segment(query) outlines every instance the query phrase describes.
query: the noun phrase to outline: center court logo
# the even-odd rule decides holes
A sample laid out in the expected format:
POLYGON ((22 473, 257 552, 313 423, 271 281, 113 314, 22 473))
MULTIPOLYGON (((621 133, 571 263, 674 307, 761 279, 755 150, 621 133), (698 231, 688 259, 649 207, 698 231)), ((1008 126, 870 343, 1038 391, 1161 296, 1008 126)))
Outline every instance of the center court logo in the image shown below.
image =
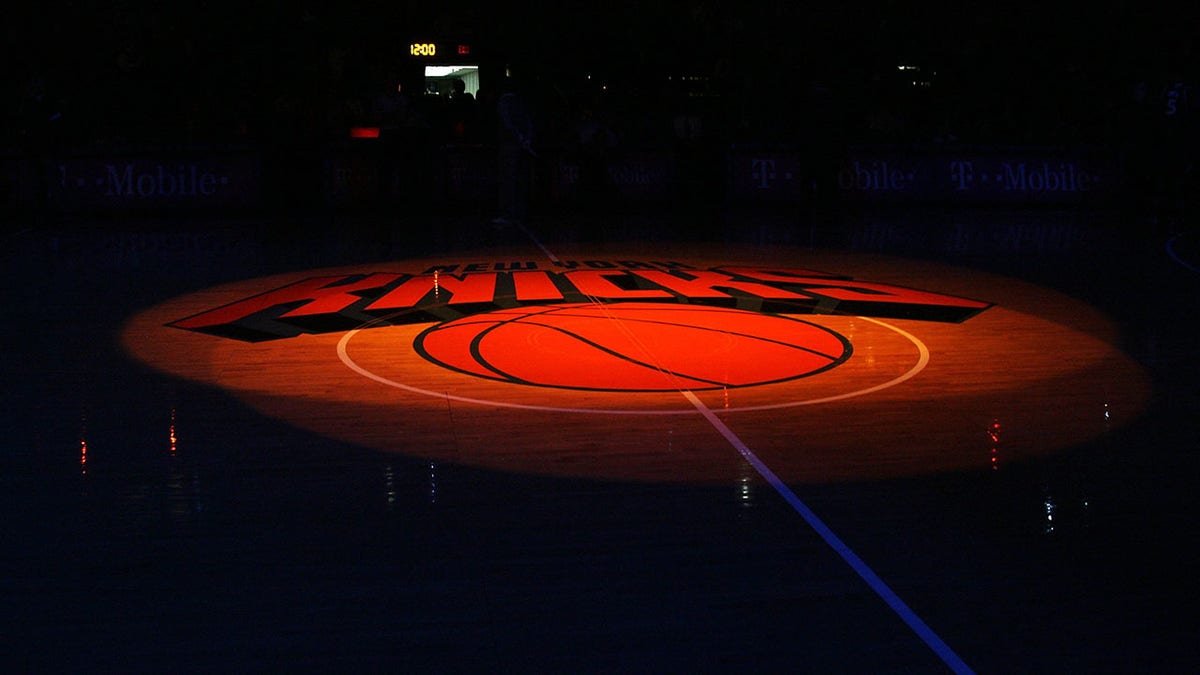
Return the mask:
POLYGON ((1022 281, 936 263, 810 249, 762 249, 690 244, 685 252, 654 258, 616 246, 567 259, 532 262, 506 251, 476 251, 457 259, 412 259, 298 271, 230 282, 164 300, 130 318, 121 334, 129 355, 164 373, 218 388, 258 412, 326 437, 389 453, 512 472, 639 481, 726 481, 745 467, 694 405, 696 400, 716 415, 784 480, 815 481, 893 477, 992 465, 997 452, 1008 462, 1091 439, 1137 415, 1148 395, 1145 374, 1113 344, 1105 317, 1069 297, 1022 281), (1001 447, 986 433, 998 419, 1007 430, 1001 447))
POLYGON ((844 363, 854 350, 851 341, 831 328, 804 319, 803 315, 837 314, 959 323, 991 306, 975 300, 804 269, 721 266, 700 269, 680 262, 559 261, 540 269, 536 262, 434 265, 419 273, 375 272, 309 278, 169 323, 174 327, 246 342, 278 341, 302 335, 421 323, 434 323, 413 340, 413 350, 429 362, 446 369, 500 383, 583 390, 645 392, 743 387, 782 382, 821 373, 844 363))

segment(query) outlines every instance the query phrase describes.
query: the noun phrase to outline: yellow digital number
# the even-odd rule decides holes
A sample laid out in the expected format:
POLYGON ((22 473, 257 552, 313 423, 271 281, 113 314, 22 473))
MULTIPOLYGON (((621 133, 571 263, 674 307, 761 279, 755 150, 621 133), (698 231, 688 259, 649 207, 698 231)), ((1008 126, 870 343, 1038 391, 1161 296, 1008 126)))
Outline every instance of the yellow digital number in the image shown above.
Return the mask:
POLYGON ((412 43, 410 46, 410 54, 414 56, 436 56, 436 45, 432 43, 412 43))

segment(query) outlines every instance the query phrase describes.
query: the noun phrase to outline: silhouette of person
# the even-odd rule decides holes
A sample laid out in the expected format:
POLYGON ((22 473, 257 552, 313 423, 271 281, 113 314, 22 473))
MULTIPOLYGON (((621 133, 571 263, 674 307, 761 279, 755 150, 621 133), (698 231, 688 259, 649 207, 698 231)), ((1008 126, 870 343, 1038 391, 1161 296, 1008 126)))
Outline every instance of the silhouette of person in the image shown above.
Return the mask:
POLYGON ((497 224, 520 223, 527 219, 532 179, 534 148, 534 124, 533 117, 517 84, 510 80, 506 80, 504 91, 497 100, 497 137, 498 149, 499 215, 493 222, 497 224))
POLYGON ((448 101, 449 137, 452 142, 471 142, 476 141, 476 101, 473 95, 466 91, 466 83, 461 79, 454 79, 448 101))
POLYGON ((613 197, 614 189, 609 178, 608 167, 612 153, 617 144, 617 135, 596 113, 592 106, 587 106, 582 109, 575 131, 579 162, 579 189, 581 201, 586 208, 599 209, 608 205, 613 197))
POLYGON ((416 204, 425 192, 423 184, 428 178, 428 172, 423 169, 430 158, 428 127, 414 100, 407 95, 404 83, 400 82, 374 99, 372 107, 373 121, 379 126, 379 175, 378 196, 381 201, 394 201, 406 195, 410 196, 409 203, 416 204))
POLYGON ((713 187, 708 179, 710 157, 708 151, 709 140, 704 117, 696 102, 684 96, 671 119, 671 135, 677 174, 680 204, 683 209, 694 209, 706 204, 713 195, 709 190, 713 187))
POLYGON ((375 124, 379 127, 381 140, 394 140, 400 137, 402 131, 409 123, 409 119, 413 113, 412 103, 404 88, 403 83, 396 83, 394 89, 389 87, 372 101, 372 117, 375 124))

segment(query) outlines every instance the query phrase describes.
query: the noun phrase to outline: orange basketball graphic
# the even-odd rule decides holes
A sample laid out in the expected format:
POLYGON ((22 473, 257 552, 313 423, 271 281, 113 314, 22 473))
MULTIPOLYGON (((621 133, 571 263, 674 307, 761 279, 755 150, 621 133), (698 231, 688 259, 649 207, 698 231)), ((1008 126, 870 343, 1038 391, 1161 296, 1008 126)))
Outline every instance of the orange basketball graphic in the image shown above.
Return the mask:
POLYGON ((506 309, 466 317, 431 327, 417 337, 413 346, 426 359, 447 368, 480 377, 516 384, 589 390, 654 392, 752 386, 786 381, 826 371, 846 361, 852 352, 849 341, 830 329, 799 319, 721 307, 634 302, 613 304, 574 304, 506 309))

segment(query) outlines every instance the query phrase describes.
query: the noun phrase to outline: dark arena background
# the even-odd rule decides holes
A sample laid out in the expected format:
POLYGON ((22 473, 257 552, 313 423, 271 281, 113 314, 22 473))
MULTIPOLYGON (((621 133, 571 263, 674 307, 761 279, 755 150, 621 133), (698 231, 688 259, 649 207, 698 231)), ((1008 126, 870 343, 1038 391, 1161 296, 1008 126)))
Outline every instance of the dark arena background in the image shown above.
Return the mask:
POLYGON ((1195 11, 1112 2, 973 7, 954 3, 611 3, 213 2, 56 3, 6 9, 0 166, 3 296, 0 433, 0 661, 12 672, 407 672, 1194 673, 1200 666, 1197 611, 1198 243, 1195 11))

